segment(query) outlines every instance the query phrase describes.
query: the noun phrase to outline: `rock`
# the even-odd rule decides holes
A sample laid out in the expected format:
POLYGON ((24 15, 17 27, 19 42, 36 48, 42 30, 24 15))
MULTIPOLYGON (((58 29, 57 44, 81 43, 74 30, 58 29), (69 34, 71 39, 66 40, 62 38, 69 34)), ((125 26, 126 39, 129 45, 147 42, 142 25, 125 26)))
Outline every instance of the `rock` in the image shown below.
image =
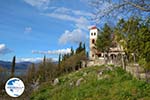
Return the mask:
POLYGON ((77 86, 79 86, 84 79, 82 78, 81 78, 77 80, 76 85, 77 86))
POLYGON ((108 66, 107 65, 106 70, 110 71, 108 70, 112 71, 114 69, 112 67, 108 66))
POLYGON ((100 70, 99 72, 98 70, 98 75, 101 76, 102 75, 104 70, 100 70))
POLYGON ((110 77, 109 75, 99 76, 98 74, 97 78, 98 80, 105 79, 106 79, 110 77))
POLYGON ((84 76, 86 76, 87 75, 86 71, 83 75, 84 76))
POLYGON ((73 82, 69 83, 70 87, 74 86, 73 85, 73 82))
POLYGON ((31 84, 31 88, 32 87, 34 91, 38 90, 39 86, 39 79, 38 79, 34 81, 33 80, 33 84, 31 84))
POLYGON ((54 80, 53 85, 57 85, 59 83, 59 79, 57 78, 55 79, 54 80))
POLYGON ((97 76, 98 80, 101 79, 103 74, 103 70, 102 70, 98 72, 97 76))

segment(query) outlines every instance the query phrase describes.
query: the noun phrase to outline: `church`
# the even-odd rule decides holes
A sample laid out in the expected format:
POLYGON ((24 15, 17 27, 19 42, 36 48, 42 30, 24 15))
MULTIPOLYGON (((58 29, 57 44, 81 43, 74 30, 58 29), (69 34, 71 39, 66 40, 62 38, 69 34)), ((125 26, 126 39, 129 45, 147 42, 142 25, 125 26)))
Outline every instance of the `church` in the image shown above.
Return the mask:
POLYGON ((120 45, 115 41, 113 41, 113 45, 114 43, 113 47, 110 47, 110 49, 109 54, 106 54, 97 50, 95 45, 96 43, 96 39, 97 41, 98 34, 100 34, 100 30, 95 26, 94 26, 89 29, 90 33, 89 31, 90 34, 89 37, 90 35, 89 42, 90 42, 89 45, 90 48, 89 53, 89 62, 92 64, 103 64, 104 62, 104 56, 108 58, 109 58, 110 64, 113 64, 114 62, 117 58, 118 57, 120 56, 118 55, 125 54, 123 50, 123 47, 120 45))

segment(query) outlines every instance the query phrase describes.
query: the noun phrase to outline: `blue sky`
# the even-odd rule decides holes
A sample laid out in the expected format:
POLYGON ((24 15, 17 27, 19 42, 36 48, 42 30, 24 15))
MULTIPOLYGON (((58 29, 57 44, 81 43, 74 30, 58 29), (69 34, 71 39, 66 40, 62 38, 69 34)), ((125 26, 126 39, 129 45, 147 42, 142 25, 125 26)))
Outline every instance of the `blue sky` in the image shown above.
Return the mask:
POLYGON ((92 25, 94 25, 93 24, 90 19, 92 15, 90 6, 88 4, 87 0, 0 0, 0 60, 2 60, 11 61, 13 56, 16 55, 17 59, 17 61, 29 61, 38 60, 42 58, 45 53, 48 58, 52 58, 56 60, 57 60, 59 52, 60 53, 70 52, 68 51, 71 46, 75 49, 78 45, 79 41, 81 41, 86 42, 87 48, 88 46, 88 36, 89 32, 88 27, 92 25))

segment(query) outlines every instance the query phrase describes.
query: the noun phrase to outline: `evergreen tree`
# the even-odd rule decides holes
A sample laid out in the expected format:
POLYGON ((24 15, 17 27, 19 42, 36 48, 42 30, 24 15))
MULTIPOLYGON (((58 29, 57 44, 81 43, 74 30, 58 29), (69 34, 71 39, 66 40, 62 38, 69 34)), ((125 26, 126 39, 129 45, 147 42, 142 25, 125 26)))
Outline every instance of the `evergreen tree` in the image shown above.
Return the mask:
POLYGON ((15 65, 16 57, 14 55, 12 62, 11 75, 11 77, 14 77, 15 69, 15 65))
MULTIPOLYGON (((112 29, 106 24, 105 24, 102 30, 101 34, 98 35, 96 42, 96 46, 97 50, 104 53, 104 59, 105 57, 106 59, 105 55, 108 55, 111 45, 112 41, 112 29)), ((107 59, 104 60, 106 61, 107 59)))
POLYGON ((76 53, 79 53, 83 50, 82 43, 81 41, 79 44, 79 46, 76 50, 76 53))
POLYGON ((83 51, 86 52, 86 47, 84 42, 83 47, 83 51))
POLYGON ((60 70, 61 62, 61 54, 59 54, 58 63, 58 67, 60 70))
POLYGON ((74 51, 72 46, 71 49, 71 55, 70 53, 71 56, 74 55, 74 51))
POLYGON ((45 67, 46 61, 46 56, 44 54, 43 63, 44 67, 45 67))

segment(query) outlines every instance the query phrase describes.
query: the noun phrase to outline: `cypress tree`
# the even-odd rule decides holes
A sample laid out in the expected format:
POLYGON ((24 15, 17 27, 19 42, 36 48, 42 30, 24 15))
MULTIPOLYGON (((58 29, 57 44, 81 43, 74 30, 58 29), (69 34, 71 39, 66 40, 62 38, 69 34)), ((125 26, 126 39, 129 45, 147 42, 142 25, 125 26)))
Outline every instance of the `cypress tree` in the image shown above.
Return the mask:
POLYGON ((14 55, 12 62, 11 73, 11 77, 14 77, 15 69, 15 63, 16 57, 14 55))
POLYGON ((46 60, 46 56, 44 54, 43 62, 44 68, 45 66, 46 60))
POLYGON ((60 69, 61 63, 61 54, 59 54, 58 65, 59 70, 60 69))
POLYGON ((72 47, 71 48, 71 55, 70 53, 71 56, 74 55, 74 51, 72 47))

